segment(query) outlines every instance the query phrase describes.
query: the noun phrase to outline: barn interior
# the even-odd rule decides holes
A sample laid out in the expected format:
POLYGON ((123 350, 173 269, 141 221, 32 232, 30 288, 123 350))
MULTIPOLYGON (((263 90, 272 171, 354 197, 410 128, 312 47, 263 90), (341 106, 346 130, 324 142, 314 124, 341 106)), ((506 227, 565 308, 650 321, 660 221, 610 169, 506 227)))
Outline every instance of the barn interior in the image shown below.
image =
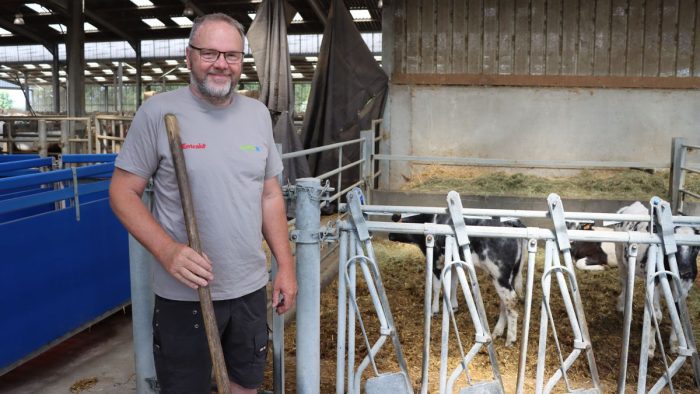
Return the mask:
MULTIPOLYGON (((75 209, 91 197, 45 208, 40 213, 21 204, 16 177, 81 167, 86 155, 103 155, 107 164, 118 152, 136 111, 150 96, 188 86, 190 79, 183 52, 195 17, 221 11, 242 23, 248 33, 238 90, 268 105, 286 167, 282 183, 290 185, 307 176, 330 181, 323 231, 348 218, 341 212, 347 196, 357 185, 376 206, 445 208, 447 192, 458 190, 465 208, 548 212, 547 195, 560 194, 567 212, 612 213, 639 200, 645 203, 653 216, 653 197, 668 201, 674 222, 699 227, 700 204, 700 3, 687 0, 229 0, 3 0, 0 4, 0 181, 0 220, 1 245, 9 251, 0 281, 18 313, 33 305, 23 298, 13 276, 34 271, 7 267, 26 263, 32 239, 54 238, 56 229, 44 224, 18 224, 23 218, 60 210, 83 223, 66 231, 98 233, 102 227, 89 228, 91 211, 75 209)), ((120 243, 120 252, 113 254, 125 295, 34 348, 6 356, 0 368, 0 391, 11 393, 38 392, 155 392, 144 379, 134 347, 134 279, 128 277, 131 248, 125 232, 111 216, 105 222, 119 231, 113 242, 99 237, 92 241, 120 243)), ((423 323, 424 257, 417 248, 389 242, 379 230, 376 237, 378 258, 408 362, 413 391, 439 392, 439 355, 432 359, 429 390, 421 381, 423 323)), ((297 353, 300 347, 295 317, 283 318, 286 373, 275 371, 271 354, 264 390, 271 392, 327 392, 336 390, 336 365, 338 248, 331 240, 321 263, 321 327, 320 350, 317 375, 301 376, 297 353)), ((600 374, 599 392, 613 392, 620 382, 620 344, 606 350, 606 343, 619 340, 623 316, 614 309, 619 287, 615 266, 599 271, 577 272, 600 374)), ((627 390, 639 384, 644 297, 635 292, 627 390)), ((519 379, 520 342, 508 348, 502 338, 494 340, 506 392, 522 392, 519 379)), ((536 392, 537 338, 542 288, 536 288, 524 392, 536 392)), ((677 392, 692 392, 700 387, 700 360, 690 344, 689 358, 672 381, 677 392)), ((596 380, 584 358, 568 371, 571 384, 586 387, 596 380)), ((498 297, 487 276, 479 276, 491 324, 499 310, 498 297)), ((696 289, 689 290, 687 302, 694 335, 700 335, 700 305, 696 289)), ((61 251, 38 259, 52 258, 89 241, 78 237, 49 243, 61 251)), ((551 216, 521 218, 528 228, 554 228, 551 216)), ((433 351, 439 353, 440 318, 431 320, 433 351)), ((490 373, 487 357, 471 370, 479 380, 490 373)), ((663 363, 651 365, 649 375, 656 378, 668 372, 663 363)), ((104 252, 91 246, 83 259, 88 263, 104 252)), ((69 174, 62 182, 71 187, 81 175, 69 174)), ((6 343, 15 342, 17 331, 5 330, 6 343)), ((388 357, 380 368, 402 369, 388 357)), ((666 317, 662 326, 664 342, 672 321, 666 317)), ((556 304, 555 313, 566 321, 564 305, 556 304)), ((556 371, 559 360, 548 360, 547 369, 556 371)), ((540 253, 536 263, 541 269, 547 259, 540 253)), ((388 211, 374 217, 388 222, 388 211)), ((572 391, 562 381, 556 390, 572 391)), ((697 235, 684 240, 698 246, 697 235)), ((359 306, 372 308, 367 296, 359 306)), ((36 293, 50 298, 53 289, 36 293)))

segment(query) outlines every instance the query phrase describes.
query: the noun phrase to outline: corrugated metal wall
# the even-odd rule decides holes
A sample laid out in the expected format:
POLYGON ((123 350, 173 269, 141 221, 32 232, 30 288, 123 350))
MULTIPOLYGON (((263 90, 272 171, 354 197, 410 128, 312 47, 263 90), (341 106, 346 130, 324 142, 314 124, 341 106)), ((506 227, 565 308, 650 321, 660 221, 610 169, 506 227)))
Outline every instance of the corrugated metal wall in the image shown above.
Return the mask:
POLYGON ((700 6, 696 0, 405 0, 392 0, 394 41, 393 62, 393 83, 488 84, 570 86, 664 87, 691 88, 700 86, 700 6))

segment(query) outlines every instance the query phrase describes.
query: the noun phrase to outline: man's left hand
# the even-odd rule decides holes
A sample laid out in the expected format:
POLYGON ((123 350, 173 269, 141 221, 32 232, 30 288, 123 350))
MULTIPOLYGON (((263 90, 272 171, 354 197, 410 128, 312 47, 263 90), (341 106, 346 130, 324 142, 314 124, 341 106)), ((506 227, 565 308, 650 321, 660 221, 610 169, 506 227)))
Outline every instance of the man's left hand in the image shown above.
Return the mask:
POLYGON ((293 269, 289 269, 285 270, 279 270, 273 283, 272 304, 278 314, 283 314, 291 309, 295 305, 297 292, 297 286, 296 275, 293 269))

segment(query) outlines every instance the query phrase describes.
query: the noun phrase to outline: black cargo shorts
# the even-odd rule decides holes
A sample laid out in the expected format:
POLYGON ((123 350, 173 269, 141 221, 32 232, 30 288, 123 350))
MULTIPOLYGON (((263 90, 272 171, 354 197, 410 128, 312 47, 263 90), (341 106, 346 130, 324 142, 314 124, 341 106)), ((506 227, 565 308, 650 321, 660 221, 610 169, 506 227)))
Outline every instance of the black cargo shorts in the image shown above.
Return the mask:
MULTIPOLYGON (((153 320, 153 347, 155 366, 161 394, 184 393, 193 394, 210 392, 212 364, 199 302, 175 301, 156 296, 153 320)), ((262 383, 266 362, 268 339, 267 314, 266 306, 267 302, 266 288, 264 287, 254 292, 236 299, 217 301, 213 302, 225 360, 230 380, 246 388, 258 388, 262 383)))

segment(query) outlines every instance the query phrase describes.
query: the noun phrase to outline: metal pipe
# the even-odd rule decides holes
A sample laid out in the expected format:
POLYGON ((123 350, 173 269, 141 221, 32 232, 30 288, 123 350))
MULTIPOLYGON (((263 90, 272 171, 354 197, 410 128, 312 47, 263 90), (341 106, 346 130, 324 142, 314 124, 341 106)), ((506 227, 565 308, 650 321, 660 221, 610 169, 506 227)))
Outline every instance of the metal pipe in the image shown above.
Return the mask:
POLYGON ((433 256, 434 252, 435 238, 431 233, 426 236, 426 257, 424 295, 424 308, 423 353, 420 394, 428 394, 429 376, 430 342, 431 320, 432 311, 431 310, 432 303, 433 271, 433 256))
MULTIPOLYGON (((658 244, 662 242, 659 236, 655 234, 640 232, 602 231, 568 230, 569 239, 575 241, 604 242, 631 243, 658 244)), ((465 226, 470 237, 507 238, 527 239, 534 238, 540 240, 554 240, 555 236, 552 230, 534 227, 521 228, 478 226, 465 226)), ((423 234, 450 235, 454 233, 452 226, 448 225, 428 223, 404 223, 365 221, 369 232, 380 232, 410 234, 423 234)), ((700 246, 700 236, 696 235, 676 234, 675 238, 677 244, 700 246)), ((340 223, 339 228, 348 230, 353 227, 347 224, 340 223)))
MULTIPOLYGON (((549 213, 546 211, 522 210, 488 209, 472 208, 464 208, 461 215, 468 216, 505 217, 528 218, 549 218, 549 213)), ((651 216, 646 214, 628 214, 606 213, 576 212, 564 212, 564 218, 571 220, 593 220, 616 221, 624 221, 647 222, 651 220, 651 216)), ((391 205, 363 205, 361 208, 364 213, 399 213, 416 214, 420 213, 433 214, 449 214, 447 208, 443 207, 389 206, 391 205)), ((684 224, 700 224, 700 217, 692 217, 681 215, 672 216, 673 223, 677 225, 684 224)), ((347 211, 347 204, 339 204, 339 211, 347 211)))
MULTIPOLYGON (((151 274, 150 269, 154 258, 133 236, 129 235, 129 260, 132 310, 132 320, 134 355, 136 378, 136 388, 138 394, 145 394, 156 393, 155 387, 156 375, 153 354, 152 320, 154 304, 154 298, 150 278, 151 274)), ((143 202, 150 210, 152 202, 151 191, 147 189, 143 195, 143 202)))
MULTIPOLYGON (((651 316, 654 312, 649 302, 645 302, 643 318, 643 326, 640 347, 640 360, 638 369, 639 373, 638 379, 637 392, 641 394, 646 392, 646 387, 648 363, 651 323, 651 316)), ((653 280, 656 269, 656 259, 663 258, 658 254, 659 249, 658 245, 652 244, 647 251, 648 259, 646 266, 646 279, 644 283, 649 283, 650 279, 653 280)), ((654 295, 654 285, 647 289, 645 285, 644 295, 645 293, 645 298, 649 298, 653 303, 654 295)))
MULTIPOLYGON (((546 276, 542 286, 542 294, 543 300, 541 304, 538 357, 537 363, 536 374, 535 393, 539 394, 543 392, 544 386, 544 377, 546 361, 546 348, 548 324, 547 310, 544 298, 549 296, 551 284, 551 276, 546 276)), ((553 254, 558 252, 558 251, 553 240, 547 240, 545 248, 545 258, 543 272, 547 271, 551 268, 553 259, 553 254)))
MULTIPOLYGON (((636 264, 636 260, 639 247, 635 244, 631 244, 628 249, 629 258, 627 263, 628 265, 627 282, 625 288, 625 302, 623 318, 623 336, 621 349, 620 368, 620 372, 618 376, 617 389, 617 394, 624 394, 626 383, 628 356, 632 316, 633 294, 636 264)), ((622 255, 617 258, 623 258, 622 255)))
POLYGON ((361 138, 357 138, 357 139, 326 145, 319 147, 296 151, 283 154, 282 157, 283 160, 297 157, 306 156, 310 154, 317 153, 330 150, 344 146, 352 144, 360 143, 364 140, 361 138))
POLYGON ((48 153, 47 144, 47 136, 46 121, 41 118, 38 122, 38 129, 39 155, 42 157, 47 157, 48 153))
MULTIPOLYGON (((348 325, 348 330, 347 339, 348 343, 347 348, 348 353, 347 360, 347 367, 348 393, 353 392, 355 382, 354 377, 355 355, 356 318, 355 309, 353 308, 349 308, 347 321, 348 325)), ((352 264, 348 269, 348 276, 350 280, 346 285, 354 293, 356 289, 357 279, 356 265, 352 264)), ((357 246, 357 236, 355 231, 349 231, 349 255, 353 256, 358 253, 357 246)))
POLYGON ((518 373, 516 387, 516 394, 523 394, 524 386, 526 363, 527 353, 532 303, 534 280, 534 274, 536 261, 537 241, 531 238, 528 242, 528 263, 525 296, 524 304, 523 325, 521 339, 521 343, 518 368, 518 373))
POLYGON ((338 299, 337 303, 338 307, 337 334, 336 377, 336 394, 344 394, 345 368, 346 340, 347 297, 346 299, 347 292, 345 277, 345 263, 348 257, 348 231, 340 231, 339 242, 340 246, 339 255, 338 284, 338 299))
POLYGON ((296 247, 298 291, 296 320, 297 324, 296 337, 296 354, 297 366, 304 366, 296 371, 297 392, 307 394, 317 394, 320 390, 320 247, 318 234, 320 226, 320 199, 322 191, 320 181, 315 178, 299 178, 296 185, 296 230, 292 237, 296 243, 296 247))
MULTIPOLYGON (((273 310, 271 313, 272 317, 273 351, 273 390, 274 394, 283 394, 285 391, 285 340, 284 336, 285 332, 284 317, 278 314, 273 310)), ((278 264, 274 254, 271 258, 271 275, 274 282, 278 272, 278 264)), ((279 153, 282 153, 282 144, 276 144, 276 148, 279 153)), ((278 174, 278 182, 282 184, 283 173, 278 174)))

